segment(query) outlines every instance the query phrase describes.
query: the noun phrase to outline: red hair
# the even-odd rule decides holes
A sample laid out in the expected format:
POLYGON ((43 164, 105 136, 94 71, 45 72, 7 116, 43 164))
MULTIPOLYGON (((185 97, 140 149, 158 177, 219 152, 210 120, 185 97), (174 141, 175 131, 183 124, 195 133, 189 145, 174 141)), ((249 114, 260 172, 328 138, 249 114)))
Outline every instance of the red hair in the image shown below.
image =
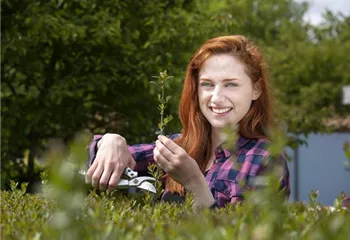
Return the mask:
MULTIPOLYGON (((185 150, 198 164, 203 173, 210 159, 212 146, 211 137, 211 126, 202 113, 199 106, 198 95, 198 75, 201 67, 205 60, 213 55, 220 54, 230 54, 235 57, 244 64, 246 73, 250 78, 253 84, 257 83, 261 90, 261 94, 259 98, 253 102, 249 111, 239 123, 239 135, 249 139, 264 138, 268 138, 266 130, 273 126, 273 116, 271 102, 271 94, 269 90, 268 80, 267 67, 257 46, 253 43, 243 36, 237 35, 231 36, 224 36, 211 39, 204 43, 195 53, 192 57, 188 65, 185 77, 183 90, 179 105, 179 116, 183 126, 183 130, 180 138, 175 139, 175 142, 185 150)), ((184 190, 183 186, 168 176, 166 184, 167 189, 171 192, 176 192, 183 196, 184 190)))

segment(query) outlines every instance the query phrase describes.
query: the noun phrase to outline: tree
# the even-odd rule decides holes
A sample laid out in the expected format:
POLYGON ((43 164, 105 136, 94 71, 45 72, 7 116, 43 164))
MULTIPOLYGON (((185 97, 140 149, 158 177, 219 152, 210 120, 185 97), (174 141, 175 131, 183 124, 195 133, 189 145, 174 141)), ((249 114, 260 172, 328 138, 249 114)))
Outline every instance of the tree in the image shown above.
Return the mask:
POLYGON ((156 99, 150 92, 149 82, 160 70, 167 69, 175 74, 184 61, 183 51, 189 48, 187 43, 197 37, 195 32, 184 37, 183 33, 196 19, 190 17, 196 13, 192 9, 192 1, 102 1, 55 1, 2 1, 2 99, 2 120, 3 124, 2 141, 2 151, 3 169, 6 169, 6 163, 22 156, 25 150, 29 148, 29 165, 27 170, 26 179, 32 178, 34 159, 50 138, 60 138, 68 141, 78 130, 87 129, 96 132, 114 131, 122 133, 132 141, 150 139, 157 121, 157 107, 156 99))

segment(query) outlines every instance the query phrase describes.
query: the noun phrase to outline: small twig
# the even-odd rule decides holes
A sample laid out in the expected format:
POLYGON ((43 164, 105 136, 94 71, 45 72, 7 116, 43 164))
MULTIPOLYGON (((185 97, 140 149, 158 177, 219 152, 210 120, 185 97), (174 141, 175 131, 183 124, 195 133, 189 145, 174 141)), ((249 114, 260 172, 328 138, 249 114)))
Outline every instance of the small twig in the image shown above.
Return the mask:
POLYGON ((167 71, 166 70, 164 71, 159 73, 159 76, 153 76, 158 80, 149 82, 154 85, 158 88, 159 91, 157 97, 158 95, 158 101, 159 103, 158 108, 160 112, 160 121, 158 124, 158 129, 156 132, 157 135, 162 135, 164 134, 164 130, 166 126, 172 119, 172 115, 168 115, 164 118, 164 112, 167 106, 168 101, 171 99, 171 96, 165 96, 165 81, 173 77, 167 75, 167 71))

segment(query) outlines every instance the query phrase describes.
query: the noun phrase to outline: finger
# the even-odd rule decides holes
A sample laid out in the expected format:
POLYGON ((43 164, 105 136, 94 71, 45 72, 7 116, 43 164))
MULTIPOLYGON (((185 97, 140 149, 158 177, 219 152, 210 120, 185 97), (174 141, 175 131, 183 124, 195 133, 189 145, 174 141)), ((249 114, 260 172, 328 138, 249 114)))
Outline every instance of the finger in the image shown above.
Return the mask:
POLYGON ((99 165, 93 174, 92 179, 92 185, 94 188, 98 188, 99 186, 99 181, 101 176, 103 172, 103 166, 99 165))
POLYGON ((100 179, 99 184, 99 189, 103 191, 106 190, 109 180, 112 174, 113 169, 109 168, 104 168, 104 170, 100 179))
POLYGON ((85 182, 88 184, 90 184, 92 180, 92 177, 95 171, 98 166, 98 162, 97 161, 93 161, 95 162, 91 165, 86 173, 85 178, 85 182))
POLYGON ((171 159, 175 156, 165 145, 160 142, 160 140, 156 140, 156 147, 159 152, 167 161, 171 161, 171 159))
POLYGON ((163 144, 166 147, 174 154, 176 155, 181 153, 179 152, 183 149, 180 147, 174 142, 170 139, 165 136, 161 135, 159 135, 158 137, 158 141, 159 139, 163 144))
POLYGON ((130 159, 129 157, 128 165, 126 165, 132 169, 135 169, 136 165, 136 162, 130 153, 130 159))
POLYGON ((166 160, 159 152, 157 148, 155 148, 153 154, 154 152, 154 159, 157 164, 166 172, 168 172, 170 169, 170 165, 169 161, 166 160))
POLYGON ((124 171, 124 168, 118 167, 120 168, 115 169, 112 174, 109 180, 108 186, 108 190, 111 191, 112 191, 117 188, 119 182, 122 175, 124 171))

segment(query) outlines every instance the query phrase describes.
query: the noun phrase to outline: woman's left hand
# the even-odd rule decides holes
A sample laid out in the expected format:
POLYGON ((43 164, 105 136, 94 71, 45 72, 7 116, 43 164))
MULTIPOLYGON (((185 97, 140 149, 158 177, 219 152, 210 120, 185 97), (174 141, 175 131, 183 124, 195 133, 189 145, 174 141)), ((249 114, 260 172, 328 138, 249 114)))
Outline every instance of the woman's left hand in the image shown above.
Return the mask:
POLYGON ((205 176, 203 176, 197 163, 193 158, 188 155, 186 151, 170 139, 164 136, 160 135, 156 142, 156 146, 154 149, 154 159, 157 164, 173 179, 181 184, 186 188, 204 182, 200 180, 205 176))
POLYGON ((211 206, 215 201, 211 192, 209 188, 208 184, 197 163, 193 158, 188 155, 186 151, 170 139, 166 137, 161 135, 156 142, 156 146, 154 149, 154 159, 159 166, 172 178, 176 181, 180 183, 184 188, 194 194, 194 207, 207 207, 211 206))

